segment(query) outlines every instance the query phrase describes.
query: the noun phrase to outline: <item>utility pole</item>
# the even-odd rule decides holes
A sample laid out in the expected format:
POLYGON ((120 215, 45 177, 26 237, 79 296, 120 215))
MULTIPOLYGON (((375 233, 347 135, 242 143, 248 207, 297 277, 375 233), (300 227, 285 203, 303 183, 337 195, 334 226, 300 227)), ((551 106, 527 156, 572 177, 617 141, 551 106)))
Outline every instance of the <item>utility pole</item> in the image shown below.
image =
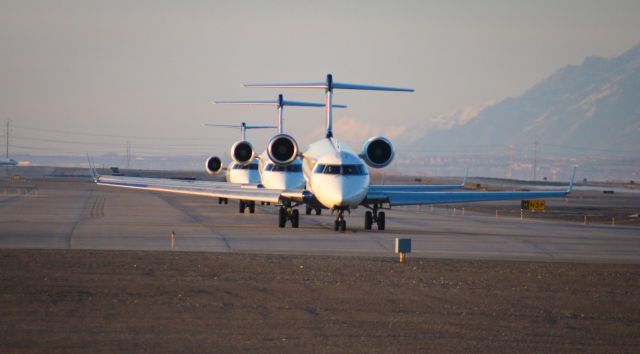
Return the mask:
POLYGON ((6 150, 5 155, 8 160, 9 156, 9 150, 10 142, 9 144, 10 138, 10 125, 11 121, 9 118, 6 123, 6 150))
POLYGON ((131 150, 131 145, 129 141, 127 141, 126 144, 126 168, 128 169, 130 168, 131 150))
POLYGON ((513 144, 510 144, 509 147, 509 153, 510 159, 508 171, 508 178, 512 178, 513 174, 512 175, 513 163, 513 144))
POLYGON ((537 180, 537 164, 538 146, 538 137, 536 136, 534 140, 534 153, 533 172, 533 179, 534 181, 537 180))

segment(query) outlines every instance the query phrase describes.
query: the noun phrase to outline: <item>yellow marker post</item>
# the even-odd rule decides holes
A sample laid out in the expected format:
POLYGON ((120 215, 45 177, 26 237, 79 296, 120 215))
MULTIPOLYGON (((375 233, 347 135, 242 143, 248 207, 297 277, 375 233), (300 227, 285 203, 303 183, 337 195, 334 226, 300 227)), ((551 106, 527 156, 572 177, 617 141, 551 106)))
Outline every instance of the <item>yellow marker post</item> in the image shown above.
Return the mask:
POLYGON ((173 249, 175 248, 176 240, 176 235, 174 231, 172 231, 171 236, 171 248, 173 249))
POLYGON ((404 239, 396 238, 395 246, 395 252, 400 255, 400 263, 405 263, 406 259, 406 254, 411 252, 411 239, 404 239))

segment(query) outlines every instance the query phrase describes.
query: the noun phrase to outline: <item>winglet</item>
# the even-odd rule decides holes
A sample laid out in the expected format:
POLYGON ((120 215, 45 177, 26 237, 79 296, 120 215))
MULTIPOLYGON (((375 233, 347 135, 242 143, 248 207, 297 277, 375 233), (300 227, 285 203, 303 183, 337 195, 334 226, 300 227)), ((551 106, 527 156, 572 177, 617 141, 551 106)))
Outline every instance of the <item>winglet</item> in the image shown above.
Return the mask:
POLYGON ((98 182, 99 176, 96 169, 95 170, 95 166, 89 155, 87 153, 87 158, 89 166, 89 172, 94 182, 98 182))
POLYGON ((460 187, 462 190, 465 186, 467 182, 469 169, 468 166, 466 169, 465 176, 460 186, 460 187))
POLYGON ((576 172, 576 167, 574 166, 570 183, 566 192, 567 193, 571 193, 573 188, 574 180, 576 172))

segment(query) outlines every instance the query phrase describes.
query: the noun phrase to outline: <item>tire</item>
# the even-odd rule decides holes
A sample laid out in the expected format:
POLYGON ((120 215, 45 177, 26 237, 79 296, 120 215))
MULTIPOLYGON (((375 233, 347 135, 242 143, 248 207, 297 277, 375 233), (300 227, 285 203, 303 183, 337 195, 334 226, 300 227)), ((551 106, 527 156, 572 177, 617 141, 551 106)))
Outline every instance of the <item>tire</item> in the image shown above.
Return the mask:
POLYGON ((248 206, 249 210, 250 215, 255 213, 255 202, 249 202, 248 206))
POLYGON ((224 198, 224 203, 225 205, 228 204, 228 199, 226 198, 224 198))
POLYGON ((322 209, 320 208, 316 208, 315 210, 315 214, 317 215, 321 215, 322 209))
POLYGON ((334 231, 338 231, 339 227, 339 223, 338 220, 335 220, 334 223, 334 231))
POLYGON ((364 222, 364 226, 365 230, 371 230, 373 222, 372 213, 371 211, 367 211, 365 214, 364 222))
POLYGON ((340 223, 339 228, 341 232, 345 232, 346 230, 346 220, 342 220, 340 223))
POLYGON ((299 224, 299 211, 296 209, 295 208, 292 212, 291 218, 292 228, 298 228, 299 224))
POLYGON ((308 215, 310 215, 312 210, 312 208, 308 206, 307 206, 305 210, 305 214, 308 215))
POLYGON ((279 210, 279 216, 278 225, 280 228, 284 228, 286 224, 286 210, 282 207, 280 207, 279 210))
POLYGON ((378 212, 378 219, 377 223, 378 227, 378 230, 385 230, 385 214, 384 212, 380 212, 379 214, 378 212))
POLYGON ((223 202, 223 198, 218 198, 218 204, 222 204, 223 202))
POLYGON ((245 202, 241 200, 240 202, 239 200, 239 213, 244 214, 246 206, 245 202))

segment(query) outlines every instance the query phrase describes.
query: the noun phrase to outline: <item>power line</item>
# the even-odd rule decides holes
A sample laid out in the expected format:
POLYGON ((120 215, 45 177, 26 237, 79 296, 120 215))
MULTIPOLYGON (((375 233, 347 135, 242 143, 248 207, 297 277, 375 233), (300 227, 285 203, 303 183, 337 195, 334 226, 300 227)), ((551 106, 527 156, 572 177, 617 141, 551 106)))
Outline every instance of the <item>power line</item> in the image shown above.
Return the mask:
POLYGON ((156 136, 152 137, 148 136, 136 136, 122 135, 104 134, 89 132, 84 132, 64 130, 54 129, 39 128, 29 127, 19 125, 15 125, 12 127, 25 130, 44 132, 61 134, 74 135, 91 136, 98 137, 115 138, 130 139, 153 140, 165 140, 188 141, 192 141, 196 140, 205 141, 212 141, 208 138, 193 138, 169 137, 160 137, 156 136))

